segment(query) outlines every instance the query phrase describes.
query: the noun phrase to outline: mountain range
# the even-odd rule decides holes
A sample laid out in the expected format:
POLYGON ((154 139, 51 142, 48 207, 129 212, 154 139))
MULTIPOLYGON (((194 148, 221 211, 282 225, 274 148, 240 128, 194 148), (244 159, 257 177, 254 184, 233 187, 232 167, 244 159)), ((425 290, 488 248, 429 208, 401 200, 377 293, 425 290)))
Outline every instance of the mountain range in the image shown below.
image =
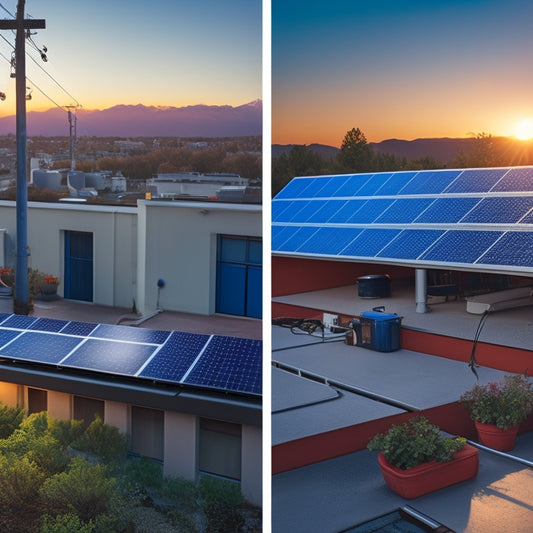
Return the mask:
MULTIPOLYGON (((412 140, 389 139, 379 142, 373 142, 367 143, 377 152, 391 154, 409 159, 417 159, 429 156, 434 158, 439 162, 444 163, 450 161, 462 151, 467 152, 470 150, 475 139, 471 138, 424 138, 412 140)), ((327 158, 336 156, 340 149, 332 146, 314 143, 306 146, 311 150, 327 158)), ((278 157, 283 153, 289 153, 295 145, 281 145, 277 144, 272 146, 272 157, 278 157)))
MULTIPOLYGON (((262 100, 255 101, 236 107, 225 105, 221 106, 199 105, 180 107, 164 107, 139 105, 119 105, 102 110, 87 110, 79 108, 76 112, 77 136, 118 137, 172 136, 181 137, 228 137, 262 135, 262 100)), ((26 116, 28 136, 69 136, 68 115, 64 109, 54 108, 43 112, 29 111, 26 116)), ((14 115, 0 118, 0 136, 16 132, 16 121, 14 115)))

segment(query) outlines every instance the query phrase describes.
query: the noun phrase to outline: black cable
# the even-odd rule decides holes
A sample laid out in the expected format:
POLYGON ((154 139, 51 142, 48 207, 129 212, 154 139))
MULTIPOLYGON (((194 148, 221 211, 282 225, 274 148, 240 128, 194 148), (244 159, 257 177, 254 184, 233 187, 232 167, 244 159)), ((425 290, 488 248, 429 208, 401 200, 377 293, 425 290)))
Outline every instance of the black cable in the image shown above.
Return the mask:
POLYGON ((476 369, 479 366, 476 361, 475 357, 475 353, 479 337, 482 329, 488 316, 490 311, 488 310, 483 313, 483 314, 477 327, 474 339, 470 360, 469 365, 468 365, 476 377, 477 381, 479 378, 476 369))

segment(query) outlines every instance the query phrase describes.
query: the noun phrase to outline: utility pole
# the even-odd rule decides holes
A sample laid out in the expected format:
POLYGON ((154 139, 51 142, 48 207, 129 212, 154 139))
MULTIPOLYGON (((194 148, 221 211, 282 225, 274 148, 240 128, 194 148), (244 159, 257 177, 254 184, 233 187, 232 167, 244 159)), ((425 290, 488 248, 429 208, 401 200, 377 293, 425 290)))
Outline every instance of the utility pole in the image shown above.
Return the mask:
POLYGON ((16 129, 17 151, 17 178, 16 211, 17 255, 15 285, 14 314, 28 315, 30 310, 30 304, 28 278, 27 210, 26 154, 26 143, 27 139, 26 124, 26 93, 25 42, 26 32, 32 29, 42 29, 46 28, 44 19, 24 19, 24 12, 25 0, 18 0, 16 20, 0 20, 0 30, 16 30, 15 55, 16 81, 16 129))
POLYGON ((71 108, 76 109, 77 106, 71 105, 73 106, 66 106, 68 110, 69 131, 70 143, 70 152, 71 166, 71 170, 75 170, 75 145, 77 133, 77 127, 76 129, 77 121, 76 115, 72 113, 71 108))

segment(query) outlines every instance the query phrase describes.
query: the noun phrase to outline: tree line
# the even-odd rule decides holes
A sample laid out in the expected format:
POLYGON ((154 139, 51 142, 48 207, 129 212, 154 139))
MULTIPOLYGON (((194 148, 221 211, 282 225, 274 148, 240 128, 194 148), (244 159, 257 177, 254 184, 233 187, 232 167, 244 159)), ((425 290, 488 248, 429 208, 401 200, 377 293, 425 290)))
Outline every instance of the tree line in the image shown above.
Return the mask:
POLYGON ((295 146, 288 152, 272 159, 272 193, 274 197, 293 177, 302 176, 410 170, 424 170, 444 168, 471 168, 526 165, 533 165, 533 143, 524 143, 511 138, 493 136, 484 132, 474 135, 469 149, 461 151, 449 162, 441 162, 430 156, 414 159, 374 151, 368 143, 364 133, 358 128, 353 128, 345 134, 339 152, 334 157, 325 157, 304 145, 295 146))

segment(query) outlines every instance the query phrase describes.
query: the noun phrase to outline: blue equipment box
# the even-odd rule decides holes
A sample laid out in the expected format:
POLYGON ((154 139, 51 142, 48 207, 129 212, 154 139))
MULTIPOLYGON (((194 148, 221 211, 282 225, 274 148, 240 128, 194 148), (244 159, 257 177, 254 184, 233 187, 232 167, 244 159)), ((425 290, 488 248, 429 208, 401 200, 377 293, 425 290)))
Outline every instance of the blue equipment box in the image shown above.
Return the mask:
POLYGON ((356 345, 382 352, 390 352, 400 349, 400 331, 401 319, 398 315, 376 311, 363 312, 360 318, 355 320, 353 324, 356 334, 356 345))

